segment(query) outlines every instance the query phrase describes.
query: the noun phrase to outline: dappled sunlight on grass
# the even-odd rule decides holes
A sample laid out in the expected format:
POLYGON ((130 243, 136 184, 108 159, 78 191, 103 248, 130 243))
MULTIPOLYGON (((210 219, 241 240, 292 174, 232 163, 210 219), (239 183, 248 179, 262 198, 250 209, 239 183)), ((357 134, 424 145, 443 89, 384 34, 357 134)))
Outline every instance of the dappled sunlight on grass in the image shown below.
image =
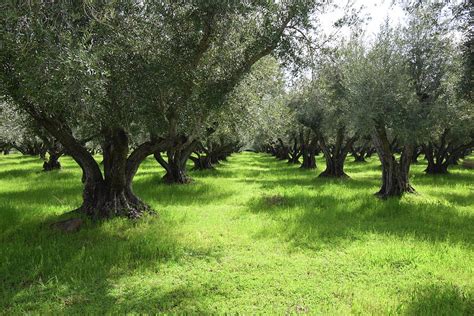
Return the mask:
POLYGON ((69 157, 61 158, 63 169, 49 173, 41 172, 42 161, 36 158, 13 155, 0 157, 0 306, 4 313, 159 313, 288 313, 307 312, 311 314, 430 314, 443 313, 468 314, 473 309, 474 215, 474 172, 455 165, 449 175, 428 176, 423 173, 424 162, 412 166, 411 179, 418 194, 382 201, 373 195, 378 189, 381 170, 375 157, 366 163, 347 162, 346 170, 351 179, 334 180, 317 177, 325 165, 321 156, 316 170, 304 170, 264 154, 243 153, 232 156, 213 170, 189 172, 194 182, 188 185, 166 185, 161 179, 164 173, 153 158, 146 159, 133 182, 136 193, 156 210, 157 215, 134 221, 119 218, 102 222, 88 222, 78 233, 64 234, 49 228, 49 223, 81 204, 81 171, 69 157))

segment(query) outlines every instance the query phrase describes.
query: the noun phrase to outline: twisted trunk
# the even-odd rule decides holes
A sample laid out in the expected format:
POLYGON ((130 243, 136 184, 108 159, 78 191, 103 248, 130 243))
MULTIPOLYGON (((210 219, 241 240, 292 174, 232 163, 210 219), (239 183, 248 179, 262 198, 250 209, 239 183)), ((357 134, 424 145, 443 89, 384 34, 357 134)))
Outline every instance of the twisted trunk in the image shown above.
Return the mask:
POLYGON ((448 173, 448 167, 451 165, 456 164, 457 161, 463 154, 474 146, 474 140, 464 144, 455 144, 451 143, 446 140, 449 131, 447 128, 442 135, 439 144, 435 144, 431 142, 423 146, 423 150, 428 164, 425 170, 426 174, 444 174, 448 173))
POLYGON ((212 166, 213 163, 214 164, 219 164, 219 156, 214 154, 210 154, 209 159, 209 160, 212 166))
POLYGON ((376 149, 372 147, 368 147, 370 148, 368 149, 366 155, 365 153, 365 158, 371 158, 372 156, 376 151, 376 149))
POLYGON ((289 159, 289 151, 287 147, 282 140, 283 139, 278 138, 278 142, 276 150, 276 158, 279 160, 285 160, 289 159))
POLYGON ((298 143, 296 137, 294 139, 294 143, 289 153, 288 158, 288 163, 293 164, 297 164, 299 163, 299 159, 302 153, 301 152, 298 147, 298 143))
POLYGON ((385 129, 380 123, 376 128, 373 137, 375 147, 382 165, 382 185, 380 190, 375 194, 382 198, 396 197, 400 197, 404 192, 411 193, 415 192, 414 188, 410 185, 409 178, 409 170, 412 157, 413 147, 409 145, 402 147, 402 151, 400 161, 397 161, 395 157, 385 129))
POLYGON ((423 152, 423 147, 417 146, 416 146, 413 151, 412 157, 411 159, 411 163, 418 163, 418 159, 419 157, 423 152))
MULTIPOLYGON (((125 216, 129 218, 139 218, 143 213, 151 211, 151 207, 139 199, 133 191, 132 183, 139 166, 144 159, 158 148, 160 143, 155 141, 151 142, 146 142, 138 146, 129 156, 129 138, 127 133, 121 128, 113 128, 105 132, 105 140, 103 146, 103 155, 104 175, 103 177, 98 173, 86 167, 85 176, 84 202, 80 210, 90 216, 100 218, 118 216, 125 216)), ((99 168, 96 162, 93 169, 99 168)))
POLYGON ((355 137, 350 138, 346 140, 344 145, 344 135, 345 131, 344 128, 339 128, 337 132, 336 138, 336 142, 334 146, 328 146, 323 136, 320 134, 319 140, 320 146, 323 152, 325 158, 326 164, 326 169, 318 176, 321 177, 346 178, 350 177, 344 172, 344 163, 347 155, 349 151, 356 139, 355 137))
POLYGON ((448 173, 449 160, 445 158, 446 153, 439 153, 436 155, 433 144, 429 143, 428 145, 424 146, 425 155, 427 162, 427 167, 424 171, 428 174, 444 174, 448 173))
POLYGON ((344 172, 344 163, 345 157, 331 156, 326 156, 325 154, 326 168, 319 176, 320 177, 346 178, 350 177, 344 172))
POLYGON ((209 154, 201 155, 198 153, 197 152, 197 157, 190 156, 189 158, 193 161, 194 165, 193 170, 207 170, 212 169, 214 168, 211 162, 211 156, 210 158, 209 154))
POLYGON ((154 156, 158 163, 164 168, 166 172, 162 179, 169 184, 185 184, 190 182, 191 178, 187 174, 186 166, 186 162, 189 158, 191 154, 193 145, 189 145, 188 148, 182 149, 169 149, 167 152, 167 161, 163 158, 160 152, 156 152, 154 156))
POLYGON ((144 203, 133 193, 132 182, 140 164, 148 155, 161 149, 164 145, 163 141, 152 141, 144 143, 136 148, 128 158, 129 144, 128 134, 122 128, 118 127, 105 129, 101 134, 104 139, 104 174, 102 174, 100 167, 81 141, 74 137, 72 130, 58 113, 46 113, 26 96, 21 93, 20 82, 11 64, 7 62, 3 64, 3 69, 8 76, 6 87, 11 98, 42 127, 62 145, 64 149, 78 164, 81 168, 83 173, 83 201, 81 206, 76 210, 90 217, 97 218, 116 216, 126 216, 132 218, 138 217, 145 211, 150 210, 149 206, 144 203))

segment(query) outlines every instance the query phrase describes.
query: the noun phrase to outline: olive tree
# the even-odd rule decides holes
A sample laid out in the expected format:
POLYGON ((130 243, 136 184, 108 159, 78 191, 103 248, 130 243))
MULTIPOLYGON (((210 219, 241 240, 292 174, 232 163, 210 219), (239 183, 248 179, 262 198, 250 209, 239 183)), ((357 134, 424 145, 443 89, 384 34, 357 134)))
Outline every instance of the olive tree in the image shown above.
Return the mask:
POLYGON ((402 44, 397 32, 385 25, 372 47, 367 48, 359 41, 353 41, 348 47, 346 58, 343 69, 343 80, 346 90, 348 101, 352 104, 351 111, 351 118, 362 135, 369 133, 382 165, 382 185, 377 194, 381 197, 399 196, 405 192, 415 192, 409 181, 409 171, 413 149, 420 131, 419 103, 412 85, 408 65, 403 54, 402 44), (395 138, 401 154, 398 158, 391 143, 395 138))
POLYGON ((166 149, 166 160, 158 151, 155 155, 167 172, 165 176, 166 181, 174 183, 184 183, 188 181, 185 168, 187 160, 198 144, 200 137, 206 136, 210 116, 224 106, 229 95, 238 84, 251 70, 253 65, 267 55, 274 54, 283 59, 296 54, 294 32, 311 27, 308 15, 312 5, 311 1, 261 2, 225 2, 221 3, 205 1, 197 7, 195 3, 157 4, 150 5, 166 8, 157 20, 151 20, 150 28, 156 27, 153 23, 159 22, 160 29, 167 35, 153 37, 158 43, 153 46, 166 47, 166 59, 169 59, 169 73, 157 87, 160 92, 159 98, 162 115, 165 119, 165 130, 162 136, 170 141, 166 149))
POLYGON ((299 121, 306 126, 312 129, 316 137, 320 147, 324 155, 326 163, 326 169, 319 175, 322 177, 348 177, 344 170, 344 163, 347 155, 350 151, 357 137, 355 129, 351 126, 349 109, 351 105, 346 98, 346 90, 342 78, 342 56, 339 52, 335 51, 321 59, 318 68, 313 71, 313 78, 306 85, 295 99, 293 100, 292 105, 296 110, 299 121))
POLYGON ((185 182, 184 164, 192 150, 198 136, 205 132, 206 119, 211 109, 222 105, 227 95, 259 59, 275 51, 285 54, 292 46, 290 27, 307 27, 312 2, 213 2, 205 1, 185 2, 125 1, 98 3, 86 1, 57 3, 44 2, 32 3, 7 3, 1 13, 1 86, 2 92, 17 109, 27 114, 56 139, 82 168, 84 181, 83 204, 78 210, 90 216, 106 217, 118 215, 137 217, 151 208, 134 194, 132 187, 133 178, 141 162, 152 153, 167 152, 167 179, 171 182, 185 182), (78 130, 91 132, 86 138, 99 133, 104 163, 103 171, 78 136, 78 130))
POLYGON ((462 75, 462 66, 459 45, 453 42, 450 38, 452 31, 447 23, 442 21, 441 12, 442 6, 438 5, 428 6, 417 6, 410 10, 408 24, 403 30, 404 51, 409 67, 410 75, 420 107, 420 125, 424 125, 426 132, 420 137, 424 153, 428 163, 426 172, 430 174, 446 173, 449 165, 455 162, 463 153, 474 145, 474 124, 472 110, 472 103, 460 96, 458 87, 465 85, 462 75))

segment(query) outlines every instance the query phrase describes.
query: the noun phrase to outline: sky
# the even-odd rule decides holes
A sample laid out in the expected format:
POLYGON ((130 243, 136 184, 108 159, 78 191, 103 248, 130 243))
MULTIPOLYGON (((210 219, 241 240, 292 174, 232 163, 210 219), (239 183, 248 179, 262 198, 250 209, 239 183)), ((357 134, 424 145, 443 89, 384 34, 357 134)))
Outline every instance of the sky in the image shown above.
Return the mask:
MULTIPOLYGON (((367 17, 365 24, 366 35, 368 39, 373 38, 388 17, 392 25, 395 25, 403 21, 405 15, 402 8, 397 4, 393 4, 394 0, 335 0, 334 3, 338 5, 338 8, 325 13, 320 16, 320 21, 322 28, 327 35, 334 31, 333 23, 338 19, 342 17, 346 8, 346 4, 350 1, 353 5, 354 8, 362 8, 361 15, 367 17)), ((349 30, 347 27, 342 29, 340 34, 344 36, 349 36, 349 30)))

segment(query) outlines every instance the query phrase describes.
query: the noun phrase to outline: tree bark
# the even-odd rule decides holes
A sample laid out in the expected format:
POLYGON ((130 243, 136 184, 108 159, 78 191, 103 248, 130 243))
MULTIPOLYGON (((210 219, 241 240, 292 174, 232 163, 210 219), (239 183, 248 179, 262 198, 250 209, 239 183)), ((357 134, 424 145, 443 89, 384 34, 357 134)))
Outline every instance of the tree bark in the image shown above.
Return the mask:
POLYGON ((287 147, 281 138, 278 138, 278 142, 276 150, 276 155, 275 155, 278 160, 285 160, 289 159, 289 151, 287 147))
POLYGON ((385 128, 381 124, 376 127, 373 137, 374 144, 380 159, 382 166, 382 185, 380 189, 376 194, 378 196, 382 198, 394 197, 398 197, 406 193, 411 193, 415 192, 409 181, 409 171, 412 155, 413 147, 408 145, 403 147, 399 163, 396 159, 392 151, 392 147, 389 141, 385 128))
POLYGON ((59 161, 59 159, 62 155, 62 152, 58 152, 51 150, 52 151, 48 151, 49 155, 49 157, 43 164, 43 171, 48 171, 57 170, 61 169, 61 165, 59 161))
POLYGON ((87 176, 91 172, 86 172, 86 180, 84 192, 84 202, 80 210, 93 217, 105 218, 117 216, 125 216, 129 218, 139 218, 143 213, 151 211, 151 207, 139 199, 134 193, 132 187, 132 181, 140 163, 150 154, 154 148, 147 150, 146 146, 150 147, 150 143, 142 144, 128 157, 129 147, 129 136, 122 128, 111 128, 105 132, 105 140, 103 145, 104 179, 87 176))
POLYGON ((318 176, 321 177, 346 178, 350 177, 344 172, 344 163, 347 155, 349 151, 356 139, 355 137, 347 139, 344 145, 344 128, 339 128, 337 132, 336 138, 336 142, 334 146, 328 146, 323 136, 321 134, 319 137, 319 143, 324 155, 326 163, 326 169, 318 176))
POLYGON ((160 152, 155 152, 154 156, 158 163, 164 168, 166 172, 162 179, 169 184, 185 184, 190 182, 191 178, 187 176, 186 166, 186 162, 190 155, 191 154, 187 155, 179 150, 175 151, 169 150, 167 152, 167 161, 162 157, 160 152))
POLYGON ((362 152, 358 153, 360 152, 353 152, 354 162, 363 163, 368 162, 365 159, 365 153, 363 150, 362 152))
POLYGON ((455 164, 455 162, 471 149, 474 144, 474 139, 464 144, 454 144, 445 140, 449 131, 447 129, 443 134, 438 145, 431 142, 423 146, 423 150, 428 164, 425 170, 426 174, 444 174, 448 173, 449 166, 455 164))
POLYGON ((345 157, 335 156, 326 156, 325 154, 326 168, 319 176, 320 177, 346 178, 350 177, 344 172, 344 163, 345 157))
POLYGON ((375 154, 376 150, 376 149, 372 147, 369 147, 365 156, 365 158, 371 158, 374 152, 375 154))
POLYGON ((315 150, 312 148, 307 148, 305 145, 302 150, 302 154, 303 160, 300 168, 305 169, 315 169, 316 167, 316 163, 315 150))
POLYGON ((298 147, 298 144, 297 139, 295 136, 293 145, 289 153, 288 162, 288 163, 293 164, 300 164, 299 159, 302 153, 298 147))
POLYGON ((433 146, 430 142, 428 145, 424 146, 424 150, 427 163, 427 167, 424 171, 428 174, 444 174, 448 173, 449 159, 446 159, 447 152, 443 147, 442 153, 439 149, 437 154, 433 146))
POLYGON ((418 159, 419 157, 423 152, 423 148, 419 146, 416 146, 413 151, 412 157, 411 159, 411 163, 418 163, 418 159))
POLYGON ((197 154, 197 157, 190 156, 189 158, 193 161, 194 165, 193 170, 207 170, 214 169, 214 168, 211 162, 211 157, 207 154, 203 155, 197 154))
POLYGON ((101 134, 104 139, 104 175, 97 162, 81 141, 74 137, 72 130, 61 116, 55 113, 46 113, 38 106, 21 93, 20 83, 12 66, 8 62, 3 64, 3 69, 8 76, 7 88, 10 96, 18 104, 41 126, 63 146, 65 151, 76 161, 83 171, 83 203, 76 211, 94 218, 102 218, 116 216, 126 216, 130 218, 137 218, 146 211, 150 210, 149 206, 144 203, 133 193, 132 182, 135 174, 142 161, 149 155, 162 149, 165 145, 164 140, 146 142, 139 146, 127 157, 129 149, 129 142, 128 135, 122 128, 118 127, 105 129, 101 134))

